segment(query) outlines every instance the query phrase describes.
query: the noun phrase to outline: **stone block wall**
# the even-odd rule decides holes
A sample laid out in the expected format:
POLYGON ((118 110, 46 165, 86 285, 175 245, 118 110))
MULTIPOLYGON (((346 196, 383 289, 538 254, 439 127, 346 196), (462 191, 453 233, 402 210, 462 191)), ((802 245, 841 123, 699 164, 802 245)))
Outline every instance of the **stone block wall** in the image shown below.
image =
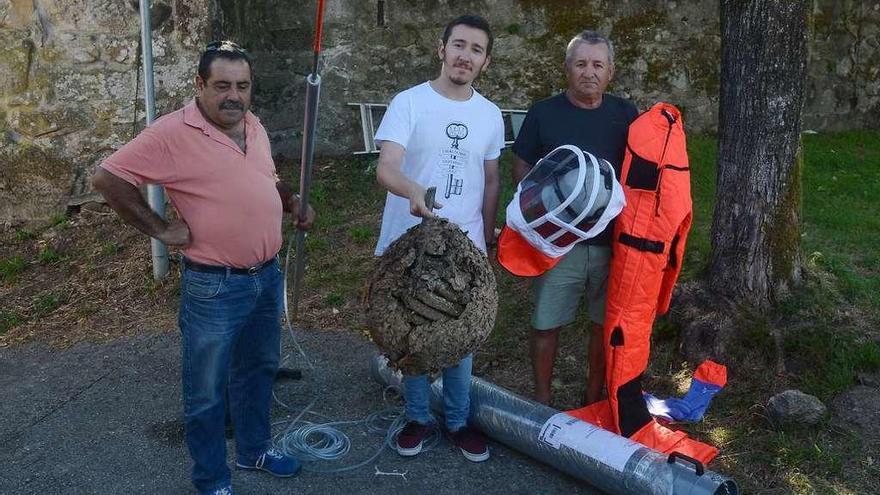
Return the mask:
MULTIPOLYGON (((565 87, 562 65, 565 43, 587 26, 611 36, 616 46, 616 75, 610 91, 632 99, 642 110, 662 99, 682 108, 688 132, 712 132, 717 124, 720 44, 718 0, 327 0, 318 142, 318 154, 348 154, 362 147, 358 113, 347 102, 385 103, 400 90, 436 76, 440 66, 435 50, 445 21, 463 12, 485 14, 497 34, 492 63, 477 85, 479 90, 503 108, 522 108, 565 87)), ((6 49, 0 56, 0 173, 0 221, 45 216, 70 204, 90 198, 86 182, 93 166, 143 127, 143 84, 139 63, 139 18, 135 0, 0 0, 0 41, 6 49)), ((298 157, 302 131, 304 79, 311 67, 314 0, 153 0, 155 74, 159 115, 176 108, 192 96, 192 80, 199 48, 209 39, 227 37, 239 41, 256 56, 255 110, 271 134, 275 154, 298 157)), ((812 0, 808 94, 804 128, 820 131, 880 126, 880 0, 812 0)))
MULTIPOLYGON (((319 153, 343 153, 362 148, 356 110, 346 106, 348 102, 386 103, 400 90, 436 76, 439 70, 436 48, 444 23, 455 15, 468 12, 482 13, 489 19, 497 36, 492 63, 476 84, 480 91, 503 108, 527 108, 531 103, 565 88, 562 65, 565 45, 579 30, 590 28, 611 36, 616 48, 616 75, 609 91, 631 99, 643 110, 659 100, 674 103, 682 109, 689 132, 714 132, 717 125, 720 60, 719 8, 717 0, 469 0, 368 0, 356 1, 328 1, 319 136, 319 153)), ((824 131, 880 126, 880 1, 813 0, 809 38, 809 100, 804 111, 805 129, 824 131)), ((218 0, 223 34, 240 40, 254 51, 259 65, 256 108, 273 131, 277 151, 297 156, 301 134, 303 79, 310 66, 313 6, 309 1, 302 9, 283 8, 280 0, 218 0)))
POLYGON ((880 0, 814 0, 810 28, 807 92, 807 102, 804 112, 805 129, 820 130, 841 130, 859 128, 880 128, 880 0))
MULTIPOLYGON (((140 20, 137 0, 0 0, 0 129, 0 221, 45 217, 64 210, 66 205, 89 199, 88 180, 94 165, 127 141, 144 127, 143 80, 140 52, 140 20)), ((210 33, 210 0, 154 0, 151 12, 158 115, 173 109, 192 96, 193 61, 210 33)))

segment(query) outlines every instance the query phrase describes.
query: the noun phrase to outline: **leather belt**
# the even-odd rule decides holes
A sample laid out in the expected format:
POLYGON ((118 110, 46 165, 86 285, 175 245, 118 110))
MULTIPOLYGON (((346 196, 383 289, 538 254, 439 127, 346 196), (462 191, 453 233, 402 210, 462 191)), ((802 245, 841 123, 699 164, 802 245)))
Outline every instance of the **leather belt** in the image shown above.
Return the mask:
POLYGON ((227 267, 223 266, 209 265, 195 262, 187 258, 183 258, 183 261, 185 268, 198 272, 223 274, 229 271, 229 273, 240 275, 254 275, 256 274, 276 260, 276 256, 260 264, 246 268, 227 267))

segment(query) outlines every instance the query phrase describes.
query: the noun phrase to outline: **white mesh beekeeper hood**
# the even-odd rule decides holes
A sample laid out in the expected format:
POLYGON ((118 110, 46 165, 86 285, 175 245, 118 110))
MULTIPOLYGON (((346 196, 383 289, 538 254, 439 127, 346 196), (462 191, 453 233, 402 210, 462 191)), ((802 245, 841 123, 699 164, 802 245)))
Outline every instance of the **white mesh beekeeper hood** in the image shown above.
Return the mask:
POLYGON ((612 166, 606 161, 571 145, 563 145, 550 152, 535 165, 519 185, 513 199, 507 207, 507 225, 518 233, 532 246, 545 255, 555 258, 567 253, 576 243, 594 237, 602 232, 611 220, 618 215, 625 205, 625 198, 612 166))

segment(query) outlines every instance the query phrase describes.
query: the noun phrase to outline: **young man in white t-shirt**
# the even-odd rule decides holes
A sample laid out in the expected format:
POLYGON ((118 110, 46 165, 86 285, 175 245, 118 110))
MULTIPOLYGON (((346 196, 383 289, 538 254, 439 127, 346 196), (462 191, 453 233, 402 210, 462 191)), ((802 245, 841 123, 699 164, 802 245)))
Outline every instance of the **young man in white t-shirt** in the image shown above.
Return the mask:
MULTIPOLYGON (((381 255, 389 245, 408 229, 434 214, 425 205, 425 191, 432 186, 437 187, 437 214, 458 225, 483 252, 493 240, 499 193, 498 159, 504 144, 504 127, 500 109, 473 89, 472 83, 489 64, 493 38, 488 23, 479 16, 460 16, 447 25, 437 52, 442 64, 438 78, 408 89, 395 96, 383 118, 375 138, 380 150, 377 174, 379 183, 388 190, 376 255, 381 255)), ((445 424, 451 438, 468 460, 479 462, 490 458, 484 436, 467 427, 472 361, 470 354, 457 365, 443 370, 445 424)), ((429 378, 423 375, 404 377, 407 424, 397 438, 397 451, 404 456, 412 456, 421 452, 425 438, 431 429, 429 378)))

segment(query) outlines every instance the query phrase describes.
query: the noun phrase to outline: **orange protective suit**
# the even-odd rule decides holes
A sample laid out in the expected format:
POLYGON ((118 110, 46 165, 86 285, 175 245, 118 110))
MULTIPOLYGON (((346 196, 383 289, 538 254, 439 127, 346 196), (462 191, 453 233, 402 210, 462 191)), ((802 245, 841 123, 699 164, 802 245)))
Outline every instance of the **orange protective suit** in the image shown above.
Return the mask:
POLYGON ((655 317, 668 311, 673 287, 680 272, 686 240, 692 221, 692 208, 689 167, 685 136, 680 111, 670 104, 658 103, 631 123, 621 177, 627 204, 616 220, 614 232, 604 328, 608 399, 567 413, 630 438, 662 452, 678 452, 706 463, 717 455, 717 449, 688 438, 684 432, 673 431, 658 424, 649 413, 642 394, 641 377, 647 367, 650 351, 650 338, 655 317))

